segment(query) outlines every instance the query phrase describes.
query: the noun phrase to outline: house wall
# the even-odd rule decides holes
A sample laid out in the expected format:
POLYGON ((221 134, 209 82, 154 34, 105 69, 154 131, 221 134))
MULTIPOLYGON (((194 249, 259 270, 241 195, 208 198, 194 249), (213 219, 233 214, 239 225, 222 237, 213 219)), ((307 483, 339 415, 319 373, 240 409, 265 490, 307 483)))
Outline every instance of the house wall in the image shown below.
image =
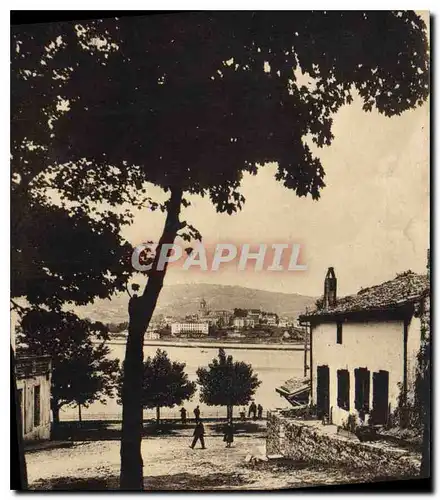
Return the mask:
MULTIPOLYGON (((404 351, 404 344, 403 339, 404 325, 403 321, 359 322, 344 322, 342 329, 342 344, 337 344, 336 332, 338 327, 336 323, 324 323, 313 327, 312 354, 312 402, 316 405, 317 397, 317 365, 328 365, 330 377, 330 405, 333 423, 341 426, 350 413, 358 414, 354 407, 355 397, 355 386, 354 369, 361 367, 367 368, 371 371, 370 380, 370 409, 372 405, 373 384, 372 377, 373 372, 386 369, 389 373, 389 400, 392 410, 396 407, 399 393, 398 383, 403 381, 404 351), (347 369, 350 374, 350 407, 349 412, 337 407, 337 369, 347 369)), ((413 351, 413 339, 417 327, 415 322, 411 327, 411 348, 413 351)))
POLYGON ((408 400, 414 397, 414 385, 416 377, 417 365, 417 356, 420 349, 421 341, 421 319, 413 316, 408 326, 407 351, 407 373, 408 379, 407 383, 408 391, 408 400))
POLYGON ((22 412, 24 441, 34 441, 50 439, 50 384, 51 386, 50 375, 43 374, 28 378, 17 380, 17 389, 22 391, 21 414, 22 412), (40 387, 40 425, 34 427, 34 389, 39 385, 40 387))

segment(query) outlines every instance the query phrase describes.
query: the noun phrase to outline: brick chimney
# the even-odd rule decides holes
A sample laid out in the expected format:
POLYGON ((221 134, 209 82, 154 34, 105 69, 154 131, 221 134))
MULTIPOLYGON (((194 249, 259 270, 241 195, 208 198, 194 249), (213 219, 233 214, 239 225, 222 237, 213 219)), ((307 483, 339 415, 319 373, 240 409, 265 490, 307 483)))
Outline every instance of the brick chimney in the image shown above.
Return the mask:
POLYGON ((324 301, 323 305, 325 309, 331 308, 336 305, 337 291, 337 281, 333 267, 329 267, 325 278, 324 287, 324 301))

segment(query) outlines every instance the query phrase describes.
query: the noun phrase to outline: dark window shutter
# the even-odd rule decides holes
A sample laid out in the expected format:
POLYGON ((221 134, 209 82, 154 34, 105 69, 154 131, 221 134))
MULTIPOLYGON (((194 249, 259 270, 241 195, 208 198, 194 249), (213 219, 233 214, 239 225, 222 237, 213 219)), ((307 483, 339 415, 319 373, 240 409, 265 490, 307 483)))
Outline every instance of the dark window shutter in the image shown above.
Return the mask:
POLYGON ((337 325, 337 344, 342 344, 342 323, 338 322, 337 325))
POLYGON ((369 409, 370 380, 370 371, 365 368, 358 368, 354 370, 355 374, 355 407, 358 411, 362 410, 368 413, 369 409))
POLYGON ((350 388, 349 379, 349 374, 348 370, 338 370, 337 373, 338 384, 338 388, 337 403, 339 407, 348 411, 349 409, 350 388))

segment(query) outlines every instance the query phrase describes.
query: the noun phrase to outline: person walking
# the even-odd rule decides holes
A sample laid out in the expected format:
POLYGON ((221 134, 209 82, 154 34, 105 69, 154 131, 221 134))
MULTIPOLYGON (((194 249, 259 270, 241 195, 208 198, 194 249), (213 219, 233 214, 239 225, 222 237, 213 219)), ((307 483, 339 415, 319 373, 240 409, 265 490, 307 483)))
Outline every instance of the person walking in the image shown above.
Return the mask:
POLYGON ((248 414, 248 418, 251 418, 252 414, 253 414, 254 410, 255 403, 253 402, 252 402, 249 407, 248 414))
POLYGON ((228 421, 224 428, 224 436, 223 441, 226 442, 226 448, 230 448, 232 443, 234 440, 234 430, 232 421, 228 421))
POLYGON ((194 414, 196 423, 200 421, 200 412, 199 405, 197 405, 197 406, 194 410, 194 414))
POLYGON ((252 415, 253 420, 256 420, 257 410, 257 408, 255 402, 253 401, 250 406, 249 409, 249 419, 252 415))
POLYGON ((204 433, 204 428, 203 423, 199 420, 196 424, 193 435, 193 440, 191 445, 190 446, 193 450, 198 440, 200 440, 202 450, 203 449, 207 449, 205 448, 204 433))
POLYGON ((262 419, 263 409, 262 405, 260 404, 258 404, 257 409, 258 415, 258 419, 260 420, 262 419))
POLYGON ((183 406, 180 411, 181 417, 181 422, 182 424, 186 424, 187 411, 183 406))

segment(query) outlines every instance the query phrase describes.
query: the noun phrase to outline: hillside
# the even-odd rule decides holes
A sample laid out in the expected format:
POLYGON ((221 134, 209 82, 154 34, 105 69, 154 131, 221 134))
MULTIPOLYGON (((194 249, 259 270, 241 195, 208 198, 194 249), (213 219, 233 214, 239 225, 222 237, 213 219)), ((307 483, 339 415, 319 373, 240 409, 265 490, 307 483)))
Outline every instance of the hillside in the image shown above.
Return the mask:
MULTIPOLYGON (((313 306, 317 298, 295 294, 279 293, 237 286, 232 286, 205 284, 183 284, 181 285, 172 285, 164 287, 159 298, 156 313, 175 316, 184 316, 198 311, 200 300, 204 297, 208 309, 223 309, 232 310, 236 308, 261 308, 262 310, 274 312, 281 316, 295 318, 308 307, 313 306)), ((110 300, 100 300, 88 305, 76 309, 77 313, 84 317, 108 323, 118 323, 127 321, 128 317, 127 311, 128 295, 119 295, 110 300)))

